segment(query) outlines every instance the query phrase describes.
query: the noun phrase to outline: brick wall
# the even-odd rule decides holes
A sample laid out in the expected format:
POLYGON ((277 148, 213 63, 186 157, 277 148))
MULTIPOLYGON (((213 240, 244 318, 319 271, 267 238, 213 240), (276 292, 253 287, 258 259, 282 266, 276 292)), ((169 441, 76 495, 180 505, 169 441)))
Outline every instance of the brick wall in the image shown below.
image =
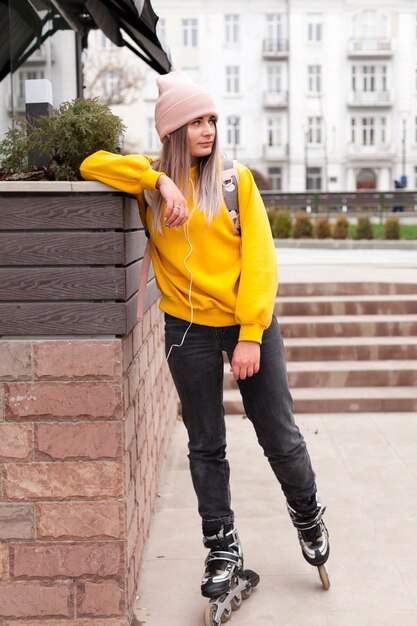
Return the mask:
POLYGON ((144 542, 148 532, 159 473, 177 411, 177 400, 164 357, 163 340, 163 318, 154 303, 141 321, 125 338, 0 340, 0 626, 126 626, 130 623, 144 542))

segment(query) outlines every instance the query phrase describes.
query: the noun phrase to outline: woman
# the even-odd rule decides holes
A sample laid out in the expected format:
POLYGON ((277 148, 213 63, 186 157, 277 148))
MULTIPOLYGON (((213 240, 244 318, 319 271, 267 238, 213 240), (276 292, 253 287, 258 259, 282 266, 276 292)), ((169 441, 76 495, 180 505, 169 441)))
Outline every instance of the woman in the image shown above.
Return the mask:
POLYGON ((244 561, 231 506, 222 391, 223 387, 223 350, 227 354, 242 396, 246 414, 253 424, 259 441, 284 492, 292 521, 297 529, 304 557, 313 565, 323 565, 329 554, 328 535, 322 519, 324 509, 318 501, 314 475, 304 440, 294 421, 282 340, 273 310, 277 289, 277 266, 275 249, 264 205, 249 170, 239 163, 238 203, 241 233, 237 233, 222 197, 221 163, 216 125, 218 118, 215 105, 209 94, 182 72, 173 72, 158 78, 159 95, 155 110, 155 125, 162 143, 161 155, 155 160, 137 155, 122 156, 101 151, 88 157, 80 167, 84 179, 101 181, 138 196, 142 219, 150 234, 152 259, 165 317, 166 356, 181 402, 183 420, 188 432, 190 469, 202 522, 204 544, 209 550, 201 587, 203 596, 216 597, 227 591, 244 561))

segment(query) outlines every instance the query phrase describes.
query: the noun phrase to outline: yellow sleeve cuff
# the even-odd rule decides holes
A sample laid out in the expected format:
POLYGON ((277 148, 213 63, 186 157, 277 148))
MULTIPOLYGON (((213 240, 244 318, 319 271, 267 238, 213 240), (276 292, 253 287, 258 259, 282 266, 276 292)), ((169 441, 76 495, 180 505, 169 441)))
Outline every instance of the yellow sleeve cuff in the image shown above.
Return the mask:
POLYGON ((147 172, 146 178, 147 176, 147 182, 151 185, 152 185, 151 189, 156 190, 156 184, 160 176, 163 175, 163 172, 158 171, 151 169, 147 172))
POLYGON ((262 343, 262 336, 265 329, 264 325, 256 324, 251 324, 249 325, 241 325, 240 330, 239 337, 239 341, 251 341, 256 342, 260 344, 262 343))

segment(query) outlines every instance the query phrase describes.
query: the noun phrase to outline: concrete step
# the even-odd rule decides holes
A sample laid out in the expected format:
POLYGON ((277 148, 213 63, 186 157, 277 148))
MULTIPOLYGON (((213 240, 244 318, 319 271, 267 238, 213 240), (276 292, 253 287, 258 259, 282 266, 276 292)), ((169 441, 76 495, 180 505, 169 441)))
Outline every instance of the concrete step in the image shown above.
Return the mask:
POLYGON ((402 361, 397 359, 387 361, 339 361, 317 362, 297 362, 288 364, 288 374, 291 388, 324 387, 322 388, 337 387, 417 387, 417 361, 413 360, 402 361))
MULTIPOLYGON (((358 361, 296 362, 288 363, 288 376, 291 389, 299 388, 320 387, 326 388, 333 387, 408 387, 417 386, 417 360, 404 361, 396 360, 388 361, 358 361)), ((226 365, 225 370, 224 389, 238 388, 230 371, 230 367, 226 365)))
POLYGON ((417 314, 417 295, 401 296, 397 295, 359 296, 306 296, 277 298, 275 306, 275 313, 278 317, 285 316, 319 316, 342 315, 396 315, 417 314))
POLYGON ((417 336, 417 315, 373 315, 336 315, 332 316, 280 316, 279 321, 283 338, 308 337, 351 337, 366 336, 370 337, 381 336, 417 336))
POLYGON ((279 297, 308 296, 359 296, 382 295, 417 294, 417 283, 411 283, 371 282, 333 282, 294 282, 288 283, 284 282, 280 282, 278 291, 279 297))
MULTIPOLYGON (((294 412, 301 413, 412 412, 417 410, 417 284, 391 283, 330 282, 326 283, 289 283, 281 285, 275 308, 284 341, 288 366, 288 377, 294 401, 294 412)), ((227 364, 225 368, 225 384, 224 401, 226 413, 244 413, 239 391, 227 364)))
MULTIPOLYGON (((345 388, 297 388, 292 390, 294 405, 294 412, 299 414, 304 413, 325 413, 396 412, 417 412, 417 389, 413 387, 382 388, 378 387, 347 387, 345 388)), ((224 391, 224 406, 226 414, 238 414, 243 415, 244 411, 239 391, 234 389, 224 391)))
POLYGON ((395 359, 404 360, 417 359, 417 337, 392 336, 394 337, 357 337, 285 338, 284 342, 287 360, 288 362, 303 361, 339 361, 378 360, 395 359))

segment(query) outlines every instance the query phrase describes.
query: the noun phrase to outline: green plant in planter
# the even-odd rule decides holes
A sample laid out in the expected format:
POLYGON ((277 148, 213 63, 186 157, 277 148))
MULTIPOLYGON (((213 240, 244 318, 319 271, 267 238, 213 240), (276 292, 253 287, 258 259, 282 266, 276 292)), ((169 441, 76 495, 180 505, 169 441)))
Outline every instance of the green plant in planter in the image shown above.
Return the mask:
POLYGON ((356 234, 355 239, 373 239, 373 233, 372 226, 370 220, 368 216, 359 216, 357 220, 356 234))
POLYGON ((315 221, 314 228, 314 235, 319 239, 331 238, 331 226, 328 217, 322 216, 315 221))
POLYGON ((385 239, 390 240, 396 240, 400 239, 400 228, 399 219, 396 217, 388 217, 384 224, 384 235, 385 239))
POLYGON ((279 238, 289 238, 291 234, 292 224, 291 214, 285 210, 279 210, 276 214, 273 223, 272 228, 273 236, 279 238))
POLYGON ((295 216, 295 219, 292 230, 292 234, 294 238, 309 238, 313 236, 313 225, 310 218, 308 214, 302 211, 298 211, 295 216))
POLYGON ((34 125, 25 118, 17 118, 13 129, 9 129, 0 144, 0 170, 3 179, 22 178, 22 174, 31 170, 30 155, 36 153, 50 157, 50 163, 45 172, 45 178, 60 180, 80 180, 79 167, 85 157, 98 150, 116 151, 125 127, 121 119, 114 115, 108 106, 100 104, 97 99, 77 99, 63 104, 49 117, 39 117, 34 125))
POLYGON ((348 235, 349 225, 349 221, 347 217, 343 214, 339 214, 334 224, 333 229, 333 235, 334 239, 346 239, 348 235))

